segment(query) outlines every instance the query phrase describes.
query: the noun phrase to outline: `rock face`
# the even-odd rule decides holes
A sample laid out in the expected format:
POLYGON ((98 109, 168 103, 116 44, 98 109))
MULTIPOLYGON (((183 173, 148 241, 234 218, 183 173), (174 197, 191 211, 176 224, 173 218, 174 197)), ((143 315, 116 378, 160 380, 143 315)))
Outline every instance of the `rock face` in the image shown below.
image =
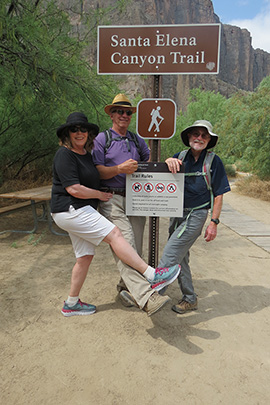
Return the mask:
MULTIPOLYGON (((218 75, 168 75, 161 76, 161 92, 160 97, 166 97, 174 99, 179 108, 185 109, 190 89, 200 86, 207 90, 218 91, 225 96, 229 96, 239 90, 252 91, 256 88, 263 78, 270 74, 270 54, 260 49, 254 50, 251 45, 251 36, 247 30, 238 27, 222 24, 221 39, 220 71, 218 75)), ((212 0, 138 0, 127 2, 125 10, 121 13, 118 8, 110 11, 110 25, 191 24, 206 23, 220 23, 219 17, 214 12, 212 0)), ((122 87, 131 96, 139 93, 144 97, 153 97, 153 77, 131 76, 125 76, 122 87)), ((82 0, 80 10, 86 13, 90 10, 117 5, 115 0, 82 0)))

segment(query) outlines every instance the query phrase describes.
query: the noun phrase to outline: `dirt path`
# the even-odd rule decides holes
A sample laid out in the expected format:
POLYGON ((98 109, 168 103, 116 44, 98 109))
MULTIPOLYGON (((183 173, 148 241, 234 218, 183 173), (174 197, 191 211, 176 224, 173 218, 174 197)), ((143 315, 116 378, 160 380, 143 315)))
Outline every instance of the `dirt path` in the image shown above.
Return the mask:
MULTIPOLYGON (((207 245, 201 237, 192 249, 191 262, 196 290, 199 296, 199 309, 190 314, 178 315, 171 311, 169 304, 157 314, 149 318, 141 310, 124 308, 115 298, 118 275, 109 248, 103 244, 98 250, 82 292, 81 298, 97 305, 98 312, 93 316, 64 318, 59 311, 68 291, 70 274, 74 261, 73 253, 68 238, 41 233, 32 237, 15 234, 0 235, 1 259, 0 288, 1 312, 0 318, 1 372, 0 377, 1 403, 9 405, 43 404, 58 405, 66 404, 89 405, 173 405, 177 404, 198 405, 214 404, 251 405, 268 405, 270 397, 270 362, 269 351, 270 329, 270 254, 220 223, 217 239, 207 245)), ((241 212, 270 225, 270 204, 241 196, 233 192, 225 196, 225 201, 241 212)), ((167 236, 167 220, 162 219, 160 226, 160 250, 164 246, 167 236)), ((179 289, 176 282, 167 290, 174 304, 179 297, 179 289)))

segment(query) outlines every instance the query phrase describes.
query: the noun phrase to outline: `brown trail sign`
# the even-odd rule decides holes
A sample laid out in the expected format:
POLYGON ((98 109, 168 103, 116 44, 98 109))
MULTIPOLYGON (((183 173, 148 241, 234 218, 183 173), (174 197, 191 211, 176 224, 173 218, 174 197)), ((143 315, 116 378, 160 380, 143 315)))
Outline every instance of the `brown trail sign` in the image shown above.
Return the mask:
POLYGON ((137 108, 137 131, 138 135, 144 138, 149 139, 168 139, 172 137, 175 132, 176 114, 176 105, 174 101, 169 99, 152 99, 143 99, 138 103, 137 108))
POLYGON ((124 26, 98 26, 98 74, 150 74, 154 75, 167 74, 217 74, 219 70, 220 30, 220 24, 194 24, 190 25, 124 26))

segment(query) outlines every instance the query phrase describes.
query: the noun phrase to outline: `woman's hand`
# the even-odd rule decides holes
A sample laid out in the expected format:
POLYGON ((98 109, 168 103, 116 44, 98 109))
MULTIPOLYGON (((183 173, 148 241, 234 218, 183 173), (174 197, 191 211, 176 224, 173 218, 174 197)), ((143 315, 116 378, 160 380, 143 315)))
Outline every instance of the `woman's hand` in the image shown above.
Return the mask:
POLYGON ((110 200, 113 196, 113 194, 111 193, 105 192, 101 192, 100 190, 100 195, 99 200, 106 202, 110 200))

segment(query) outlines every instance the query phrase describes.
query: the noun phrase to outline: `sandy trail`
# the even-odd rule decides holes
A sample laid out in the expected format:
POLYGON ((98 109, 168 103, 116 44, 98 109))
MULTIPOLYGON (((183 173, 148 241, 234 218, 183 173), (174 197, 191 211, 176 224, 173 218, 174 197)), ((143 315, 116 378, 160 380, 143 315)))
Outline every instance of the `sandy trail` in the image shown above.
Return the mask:
MULTIPOLYGON (((180 316, 171 311, 171 303, 151 318, 137 309, 123 308, 116 298, 116 285, 119 276, 109 249, 105 244, 99 247, 89 274, 82 291, 81 298, 96 305, 99 312, 91 316, 64 318, 60 311, 68 290, 71 270, 74 260, 72 249, 68 238, 49 234, 44 223, 44 232, 34 236, 14 234, 0 235, 1 255, 0 292, 1 308, 0 333, 1 355, 1 403, 9 405, 43 404, 58 405, 64 404, 93 405, 144 405, 207 404, 268 405, 270 398, 270 362, 269 351, 270 329, 270 257, 269 253, 220 223, 216 240, 208 244, 201 237, 192 249, 191 260, 194 282, 199 298, 199 310, 180 316)), ((225 201, 241 212, 270 225, 270 204, 231 192, 225 196, 225 201)), ((160 224, 160 251, 166 242, 167 234, 167 219, 161 219, 160 224)), ((179 286, 176 282, 167 289, 173 304, 179 299, 179 286)), ((27 221, 25 216, 17 221, 27 221)), ((146 247, 148 236, 146 231, 145 242, 146 247)))

